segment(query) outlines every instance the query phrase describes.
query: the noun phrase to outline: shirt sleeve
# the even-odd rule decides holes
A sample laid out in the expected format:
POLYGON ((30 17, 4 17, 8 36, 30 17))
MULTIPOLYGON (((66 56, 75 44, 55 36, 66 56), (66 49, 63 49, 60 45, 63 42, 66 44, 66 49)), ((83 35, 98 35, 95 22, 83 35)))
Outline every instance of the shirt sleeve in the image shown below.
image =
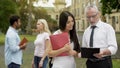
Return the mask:
POLYGON ((9 40, 7 40, 9 45, 9 49, 13 52, 19 51, 20 49, 20 47, 18 45, 18 41, 16 40, 16 36, 14 35, 10 35, 6 38, 9 40))
POLYGON ((107 36, 108 46, 109 46, 108 48, 110 51, 112 56, 113 55, 117 52, 118 47, 117 46, 116 37, 114 29, 113 30, 112 26, 109 26, 108 30, 106 30, 110 32, 107 32, 107 36))
POLYGON ((82 42, 82 47, 87 47, 87 45, 85 37, 86 35, 85 34, 86 30, 83 35, 82 42))
POLYGON ((49 34, 47 33, 45 33, 45 40, 50 39, 49 36, 49 34))

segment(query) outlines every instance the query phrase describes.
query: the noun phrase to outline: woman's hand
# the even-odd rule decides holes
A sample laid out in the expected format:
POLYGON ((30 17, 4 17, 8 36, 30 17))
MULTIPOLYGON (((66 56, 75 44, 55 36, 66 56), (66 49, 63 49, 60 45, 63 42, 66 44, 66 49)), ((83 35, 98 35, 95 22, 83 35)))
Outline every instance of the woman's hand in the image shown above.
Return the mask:
POLYGON ((42 68, 43 64, 43 60, 42 59, 39 63, 39 68, 42 68))
POLYGON ((65 44, 66 45, 62 48, 66 51, 70 51, 71 49, 70 43, 69 43, 65 44))
POLYGON ((32 60, 32 68, 34 68, 34 62, 32 60))
POLYGON ((78 53, 78 58, 81 58, 81 53, 82 52, 78 53))
POLYGON ((78 55, 77 54, 77 52, 76 51, 71 49, 72 50, 68 51, 68 54, 72 56, 78 55))

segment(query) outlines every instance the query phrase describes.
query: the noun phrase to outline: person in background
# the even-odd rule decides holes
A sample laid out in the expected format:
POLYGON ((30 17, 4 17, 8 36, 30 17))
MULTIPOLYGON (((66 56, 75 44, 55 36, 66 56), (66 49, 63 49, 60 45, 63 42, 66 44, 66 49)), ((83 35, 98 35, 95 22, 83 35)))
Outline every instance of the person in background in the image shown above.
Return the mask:
POLYGON ((20 38, 18 34, 18 31, 17 31, 20 27, 21 24, 20 17, 16 15, 12 15, 14 16, 11 16, 9 21, 10 23, 9 29, 7 31, 5 38, 5 63, 7 66, 7 68, 20 68, 20 66, 22 63, 22 49, 23 51, 26 47, 26 43, 25 43, 22 45, 20 45, 20 38))
POLYGON ((50 57, 54 57, 51 59, 53 60, 53 64, 52 68, 76 68, 76 64, 74 58, 74 56, 77 56, 80 51, 80 47, 76 33, 75 25, 76 23, 74 17, 71 13, 67 11, 63 11, 60 15, 59 20, 59 30, 58 30, 52 34, 56 35, 54 34, 59 34, 63 32, 67 32, 69 35, 69 40, 70 40, 68 44, 65 44, 65 46, 57 50, 53 50, 52 47, 52 45, 50 45, 48 54, 50 57), (66 52, 70 55, 66 56, 56 56, 58 55, 64 52, 66 52))
POLYGON ((34 42, 35 47, 34 54, 34 59, 32 61, 32 67, 34 68, 38 68, 42 67, 43 68, 47 68, 48 59, 47 54, 47 50, 46 52, 50 38, 49 40, 49 37, 51 33, 48 26, 47 21, 44 19, 38 19, 37 24, 36 23, 37 30, 39 33, 36 38, 34 42))
POLYGON ((95 54, 92 54, 96 57, 94 58, 88 58, 86 64, 87 68, 112 68, 112 64, 111 55, 114 55, 117 51, 118 48, 117 45, 116 39, 115 32, 112 26, 102 21, 101 21, 100 17, 100 13, 97 7, 95 6, 97 5, 92 4, 90 5, 89 5, 85 8, 85 12, 87 20, 90 24, 90 25, 85 31, 83 35, 82 46, 83 47, 89 47, 96 48, 100 48, 100 52, 95 54))

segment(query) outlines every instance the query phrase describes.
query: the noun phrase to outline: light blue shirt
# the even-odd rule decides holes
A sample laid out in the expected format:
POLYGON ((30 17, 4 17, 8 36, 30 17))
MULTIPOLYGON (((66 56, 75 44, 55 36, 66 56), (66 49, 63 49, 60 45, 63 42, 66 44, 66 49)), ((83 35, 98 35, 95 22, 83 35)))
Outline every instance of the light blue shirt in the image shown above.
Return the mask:
POLYGON ((6 34, 5 43, 5 64, 8 65, 12 62, 13 62, 20 65, 22 64, 22 49, 21 51, 19 45, 20 41, 20 37, 18 35, 17 30, 12 27, 9 27, 9 28, 6 34))

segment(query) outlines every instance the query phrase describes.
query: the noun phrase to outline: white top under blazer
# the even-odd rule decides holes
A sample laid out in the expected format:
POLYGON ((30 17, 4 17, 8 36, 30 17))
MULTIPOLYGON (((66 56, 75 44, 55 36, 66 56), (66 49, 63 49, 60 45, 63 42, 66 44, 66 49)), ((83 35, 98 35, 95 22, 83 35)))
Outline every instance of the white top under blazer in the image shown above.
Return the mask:
MULTIPOLYGON (((76 68, 76 64, 74 58, 74 56, 56 56, 58 57, 54 57, 53 60, 53 67, 51 68, 76 68)), ((54 34, 54 35, 57 34, 63 33, 59 30, 57 30, 54 34)), ((74 46, 73 45, 75 44, 71 43, 72 50, 74 46)))

